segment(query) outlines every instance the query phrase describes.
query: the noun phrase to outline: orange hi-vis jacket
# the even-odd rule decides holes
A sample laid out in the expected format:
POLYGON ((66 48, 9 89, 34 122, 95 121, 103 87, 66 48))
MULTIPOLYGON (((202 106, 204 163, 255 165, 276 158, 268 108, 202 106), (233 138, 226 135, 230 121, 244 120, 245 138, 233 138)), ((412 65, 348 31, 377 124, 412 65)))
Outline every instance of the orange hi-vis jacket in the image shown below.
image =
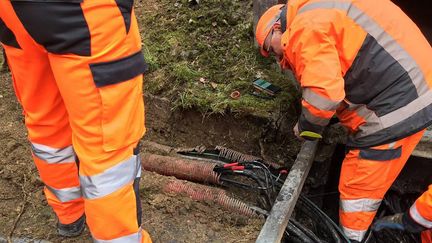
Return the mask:
POLYGON ((284 60, 289 63, 301 85, 303 91, 302 104, 302 112, 299 122, 299 131, 310 131, 321 134, 331 118, 336 114, 341 122, 350 130, 349 146, 358 148, 380 145, 406 137, 423 129, 432 123, 432 48, 416 25, 394 4, 387 0, 290 0, 287 4, 287 9, 280 14, 283 32, 282 43, 284 50, 284 60))

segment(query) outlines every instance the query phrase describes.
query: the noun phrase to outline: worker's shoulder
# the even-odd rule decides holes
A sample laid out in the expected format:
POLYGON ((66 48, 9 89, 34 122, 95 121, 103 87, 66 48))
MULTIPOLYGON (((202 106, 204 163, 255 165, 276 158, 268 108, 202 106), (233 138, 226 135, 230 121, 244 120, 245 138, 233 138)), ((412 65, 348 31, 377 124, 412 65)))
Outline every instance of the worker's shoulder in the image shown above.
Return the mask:
POLYGON ((343 22, 342 18, 345 18, 341 14, 336 12, 337 11, 332 11, 332 13, 323 14, 323 13, 318 14, 311 13, 307 13, 295 16, 295 17, 289 27, 290 31, 293 32, 300 31, 304 32, 305 31, 310 32, 325 33, 329 34, 331 29, 342 24, 343 22))

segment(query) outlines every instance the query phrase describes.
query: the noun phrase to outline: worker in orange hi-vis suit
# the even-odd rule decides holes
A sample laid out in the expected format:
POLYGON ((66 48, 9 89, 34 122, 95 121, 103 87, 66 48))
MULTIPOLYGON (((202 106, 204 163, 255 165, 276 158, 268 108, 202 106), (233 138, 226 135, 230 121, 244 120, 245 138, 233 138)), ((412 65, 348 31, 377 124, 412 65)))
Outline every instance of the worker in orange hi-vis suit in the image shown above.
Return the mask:
MULTIPOLYGON (((267 57, 272 52, 282 67, 293 71, 302 88, 302 112, 293 133, 304 139, 321 139, 323 130, 335 114, 349 132, 348 151, 342 165, 339 187, 340 195, 340 223, 346 235, 354 241, 361 242, 371 224, 385 194, 396 178, 422 136, 426 127, 432 124, 432 48, 415 24, 395 5, 389 0, 289 0, 286 5, 276 5, 267 10, 259 20, 256 30, 256 38, 262 54, 267 57)), ((419 209, 425 219, 430 220, 431 211, 425 208, 423 212, 419 209)))
POLYGON ((58 233, 63 236, 78 236, 87 224, 95 242, 151 242, 149 235, 141 227, 141 212, 138 186, 141 170, 138 149, 138 142, 145 132, 142 87, 143 76, 146 66, 141 50, 141 40, 133 8, 133 0, 12 0, 0 2, 0 39, 6 53, 17 98, 22 105, 34 160, 45 186, 45 194, 48 202, 58 217, 58 233))

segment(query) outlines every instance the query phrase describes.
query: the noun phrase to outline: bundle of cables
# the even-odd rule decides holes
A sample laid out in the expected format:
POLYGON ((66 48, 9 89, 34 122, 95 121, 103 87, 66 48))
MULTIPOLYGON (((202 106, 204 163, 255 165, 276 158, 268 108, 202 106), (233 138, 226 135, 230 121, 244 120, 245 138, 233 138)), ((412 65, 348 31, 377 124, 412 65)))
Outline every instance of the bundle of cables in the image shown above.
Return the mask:
MULTIPOLYGON (((278 193, 281 188, 288 173, 288 169, 284 168, 280 165, 264 161, 258 157, 248 155, 220 146, 210 150, 203 148, 198 150, 194 149, 186 151, 179 151, 183 156, 195 158, 200 157, 217 163, 213 170, 218 174, 221 184, 228 187, 234 187, 256 192, 261 196, 257 197, 259 207, 253 207, 257 213, 267 216, 278 193)), ((290 219, 289 223, 285 231, 285 242, 308 242, 312 243, 321 242, 350 242, 336 223, 323 211, 307 197, 300 195, 299 199, 296 205, 295 213, 302 216, 297 219, 290 219)), ((390 191, 386 196, 378 213, 378 217, 405 211, 417 196, 408 197, 397 195, 397 193, 390 191), (400 200, 404 198, 407 200, 400 200)), ((396 232, 390 231, 378 234, 369 231, 363 242, 419 242, 419 236, 402 232, 396 232)))
MULTIPOLYGON (((261 161, 252 161, 250 162, 236 162, 215 166, 214 171, 220 174, 220 178, 222 185, 235 186, 246 189, 259 191, 264 199, 261 203, 264 210, 269 210, 273 203, 278 192, 282 186, 284 178, 288 172, 286 169, 278 169, 272 168, 261 161), (236 180, 231 177, 238 175, 245 177, 251 180, 249 184, 237 178, 236 180)), ((304 196, 300 196, 296 209, 313 222, 313 226, 320 234, 319 238, 314 232, 297 221, 292 218, 285 232, 286 241, 291 242, 349 242, 340 229, 329 217, 310 200, 304 196)))
MULTIPOLYGON (((216 150, 209 150, 181 152, 182 155, 197 157, 202 157, 219 161, 214 168, 214 172, 218 173, 222 186, 235 187, 255 192, 261 196, 257 197, 259 207, 255 207, 257 213, 261 213, 267 216, 288 173, 287 169, 277 165, 269 164, 257 157, 242 154, 236 151, 228 149, 224 147, 216 147, 216 150)), ((322 210, 309 199, 301 195, 296 206, 296 211, 303 216, 303 221, 313 222, 307 226, 294 219, 290 219, 289 223, 286 229, 284 238, 286 242, 305 242, 309 243, 326 242, 349 242, 349 241, 338 226, 322 210), (316 231, 311 231, 312 227, 316 231)))

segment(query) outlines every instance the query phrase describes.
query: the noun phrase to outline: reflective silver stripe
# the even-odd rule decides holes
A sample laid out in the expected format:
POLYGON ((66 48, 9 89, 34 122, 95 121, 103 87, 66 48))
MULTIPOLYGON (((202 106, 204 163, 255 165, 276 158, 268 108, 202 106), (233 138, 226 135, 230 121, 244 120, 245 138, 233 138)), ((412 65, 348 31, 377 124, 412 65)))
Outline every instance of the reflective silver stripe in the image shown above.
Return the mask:
POLYGON ((344 212, 350 213, 351 212, 373 212, 377 211, 380 205, 382 200, 378 199, 367 199, 365 198, 363 199, 344 200, 340 200, 340 209, 344 212))
POLYGON ((354 136, 358 138, 366 136, 374 133, 381 130, 392 126, 398 123, 404 121, 408 117, 413 116, 414 114, 430 105, 432 102, 432 91, 428 91, 427 93, 419 97, 407 105, 385 115, 381 117, 376 116, 374 112, 370 110, 364 105, 350 105, 350 109, 355 109, 359 116, 363 117, 368 123, 359 127, 359 132, 354 136))
POLYGON ((376 40, 407 72, 416 88, 417 92, 419 96, 430 90, 424 75, 416 61, 412 57, 412 56, 403 49, 394 39, 371 18, 365 13, 349 2, 329 1, 325 2, 316 2, 306 5, 299 10, 298 14, 315 9, 338 9, 347 11, 347 15, 351 18, 367 32, 376 39, 376 40))
POLYGON ((414 114, 430 105, 432 102, 432 91, 428 91, 423 95, 419 97, 407 105, 385 115, 381 117, 380 118, 383 125, 383 127, 389 127, 402 121, 407 117, 414 115, 414 114))
POLYGON ((337 109, 340 103, 340 102, 330 100, 316 93, 309 88, 305 88, 303 91, 303 99, 307 102, 320 110, 333 111, 337 109))
POLYGON ((93 237, 94 242, 97 243, 137 243, 141 242, 142 236, 141 228, 137 233, 133 233, 133 234, 121 237, 115 239, 105 240, 100 240, 93 237))
POLYGON ((393 142, 389 143, 389 148, 391 149, 395 148, 396 142, 393 142))
POLYGON ((432 228, 432 221, 430 221, 426 219, 422 216, 421 216, 416 207, 416 206, 415 202, 414 205, 411 206, 410 210, 410 214, 411 218, 419 224, 427 228, 432 228))
POLYGON ((321 126, 325 126, 329 123, 329 119, 323 118, 318 117, 313 115, 307 108, 303 107, 302 108, 302 112, 307 121, 308 121, 313 124, 321 126))
POLYGON ((348 228, 344 226, 342 226, 343 231, 346 236, 351 240, 356 240, 360 242, 362 241, 366 234, 367 230, 355 230, 348 228))
POLYGON ((133 183, 139 172, 140 164, 137 156, 134 155, 129 158, 110 168, 99 174, 91 176, 84 176, 80 175, 80 182, 83 189, 83 196, 88 199, 93 199, 102 197, 112 193, 120 189, 129 183, 133 183))
POLYGON ((32 151, 33 149, 33 154, 40 159, 45 161, 50 164, 63 163, 75 163, 76 161, 76 155, 72 146, 70 146, 63 148, 55 148, 35 143, 31 143, 32 151))
POLYGON ((353 5, 349 2, 342 2, 332 1, 328 1, 324 2, 322 1, 320 2, 316 2, 308 4, 299 9, 298 14, 300 14, 311 10, 318 9, 338 9, 346 11, 353 5))
POLYGON ((141 162, 141 157, 139 153, 138 155, 135 156, 137 156, 138 166, 137 171, 138 169, 137 173, 136 178, 140 178, 142 173, 142 166, 140 162, 141 162))
POLYGON ((348 12, 348 16, 350 17, 363 28, 372 36, 375 38, 378 43, 407 71, 416 89, 419 96, 425 93, 429 88, 424 75, 416 61, 412 57, 412 56, 403 49, 395 40, 372 19, 360 10, 353 6, 352 6, 348 12))
POLYGON ((66 202, 74 200, 80 198, 82 196, 80 187, 75 187, 59 189, 56 189, 52 187, 46 185, 46 188, 56 196, 58 200, 62 202, 66 202))
POLYGON ((356 137, 361 137, 374 133, 383 129, 384 128, 379 117, 372 110, 368 109, 366 105, 359 105, 350 103, 348 109, 350 110, 354 110, 357 114, 359 116, 363 118, 366 122, 366 123, 360 126, 359 127, 359 131, 356 133, 352 135, 356 137))

